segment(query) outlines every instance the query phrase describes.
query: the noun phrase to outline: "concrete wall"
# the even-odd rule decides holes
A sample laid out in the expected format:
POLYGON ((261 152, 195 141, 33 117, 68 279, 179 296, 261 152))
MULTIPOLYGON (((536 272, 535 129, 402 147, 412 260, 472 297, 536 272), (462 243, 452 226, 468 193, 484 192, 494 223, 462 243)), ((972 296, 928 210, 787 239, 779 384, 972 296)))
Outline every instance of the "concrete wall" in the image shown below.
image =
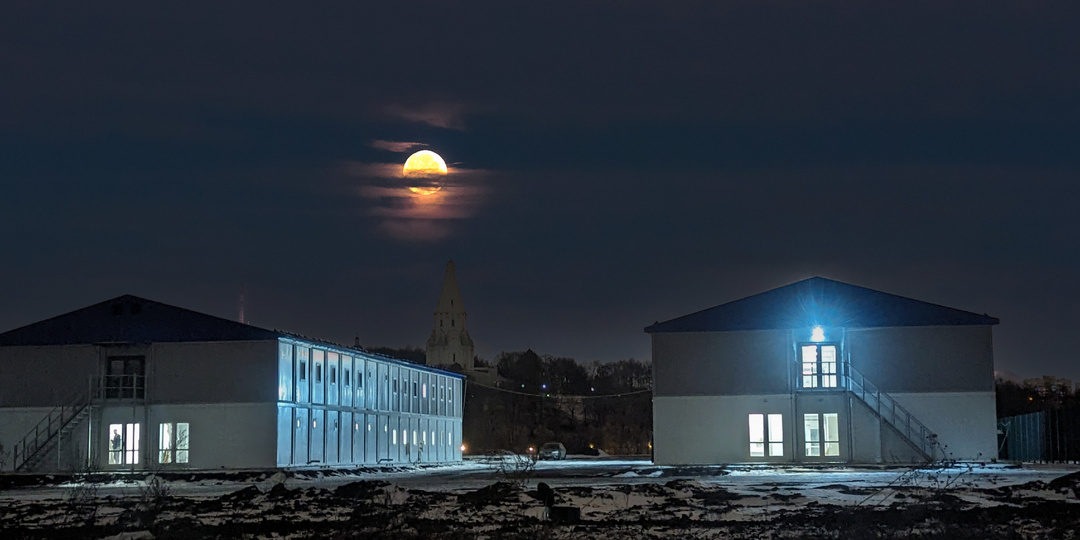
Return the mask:
POLYGON ((92 380, 107 373, 105 363, 108 356, 146 356, 146 398, 149 403, 272 402, 276 400, 275 383, 277 371, 273 361, 277 354, 276 341, 242 341, 238 342, 162 343, 147 345, 90 345, 27 347, 0 347, 0 380, 18 383, 5 385, 4 391, 0 393, 0 407, 52 407, 67 403, 77 396, 86 394, 92 380))
POLYGON ((259 403, 211 403, 139 406, 105 406, 95 415, 94 436, 95 444, 94 457, 99 470, 161 470, 270 468, 275 466, 275 409, 273 404, 259 403), (109 434, 108 428, 112 424, 123 424, 138 423, 140 428, 140 463, 136 465, 108 465, 109 434), (159 427, 162 422, 189 424, 189 463, 173 463, 165 465, 158 463, 160 446, 159 427))
POLYGON ((854 366, 885 393, 940 392, 994 392, 992 329, 988 326, 944 326, 940 327, 898 327, 848 330, 845 334, 845 355, 854 366))
POLYGON ((790 392, 794 360, 793 342, 788 330, 767 330, 763 331, 669 333, 653 334, 654 396, 760 395, 790 392))
MULTIPOLYGON (((0 408, 0 471, 9 471, 13 469, 14 448, 52 409, 52 407, 31 407, 27 408, 0 408)), ((74 428, 70 434, 61 441, 59 453, 53 451, 42 464, 50 470, 81 470, 86 462, 87 450, 87 429, 89 417, 74 428)))
POLYGON ((49 409, 67 402, 76 396, 87 392, 92 378, 99 375, 99 349, 92 345, 75 345, 71 346, 28 347, 0 347, 0 380, 4 389, 0 392, 0 407, 45 407, 49 409))
POLYGON ((945 447, 946 457, 961 460, 988 460, 997 458, 997 433, 995 392, 901 393, 890 394, 932 431, 938 434, 939 442, 945 447))
POLYGON ((170 343, 153 344, 147 359, 147 398, 150 403, 273 403, 277 398, 278 369, 274 360, 279 352, 276 341, 242 341, 238 342, 170 343))
POLYGON ((758 462, 789 462, 793 461, 794 433, 792 422, 785 421, 784 456, 750 459, 748 415, 752 413, 771 414, 784 414, 787 420, 792 416, 793 399, 789 393, 757 396, 711 396, 653 397, 654 424, 653 459, 656 464, 704 464, 758 462))

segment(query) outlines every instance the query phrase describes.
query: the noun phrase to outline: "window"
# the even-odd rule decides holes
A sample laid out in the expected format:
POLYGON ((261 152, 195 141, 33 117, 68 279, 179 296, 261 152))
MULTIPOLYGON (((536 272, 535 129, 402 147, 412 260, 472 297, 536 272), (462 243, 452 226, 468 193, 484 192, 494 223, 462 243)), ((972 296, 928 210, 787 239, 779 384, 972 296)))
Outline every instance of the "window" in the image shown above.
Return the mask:
POLYGON ((103 382, 106 398, 144 399, 145 387, 145 356, 112 356, 108 358, 106 369, 106 376, 103 382))
POLYGON ((783 437, 783 416, 779 414, 749 414, 750 447, 750 457, 765 457, 767 451, 769 457, 782 457, 784 452, 783 437))
POLYGON ((805 445, 805 455, 809 457, 817 457, 821 456, 836 457, 840 455, 838 425, 838 413, 810 413, 804 415, 805 445))
POLYGON ((139 463, 140 423, 129 423, 127 424, 110 424, 109 428, 108 455, 108 465, 131 465, 139 463))
POLYGON ((319 363, 315 363, 315 383, 318 384, 322 382, 322 365, 319 363))
POLYGON ((305 361, 301 360, 299 364, 299 377, 300 381, 305 381, 307 374, 307 366, 305 361))
POLYGON ((413 382, 412 380, 412 393, 413 397, 417 397, 418 393, 418 382, 414 380, 413 382))
POLYGON ((336 384, 337 382, 337 375, 336 366, 331 366, 329 369, 329 380, 330 384, 336 384))
POLYGON ((357 374, 357 387, 362 389, 364 384, 364 377, 362 372, 358 371, 357 370, 356 376, 357 374))
POLYGON ((189 455, 189 423, 163 423, 159 425, 159 448, 158 463, 164 464, 177 463, 188 463, 189 455))
POLYGON ((836 345, 805 344, 800 347, 801 361, 801 380, 802 388, 836 388, 838 384, 838 372, 837 349, 836 345))
POLYGON ((426 383, 422 385, 422 397, 425 398, 427 397, 427 385, 426 383))
POLYGON ((351 381, 350 370, 346 369, 344 372, 343 380, 345 388, 346 387, 350 387, 351 385, 351 381))

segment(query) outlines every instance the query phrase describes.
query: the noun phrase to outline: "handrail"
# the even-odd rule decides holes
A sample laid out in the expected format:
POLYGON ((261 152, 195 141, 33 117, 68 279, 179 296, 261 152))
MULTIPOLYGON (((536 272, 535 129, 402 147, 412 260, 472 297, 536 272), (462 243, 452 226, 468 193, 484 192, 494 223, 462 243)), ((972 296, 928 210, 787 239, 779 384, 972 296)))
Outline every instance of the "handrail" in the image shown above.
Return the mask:
POLYGON ((73 419, 78 416, 89 403, 86 392, 80 392, 67 402, 54 408, 27 433, 15 446, 13 450, 13 470, 17 471, 27 464, 34 455, 59 433, 73 419))
POLYGON ((894 428, 906 439, 932 461, 936 460, 935 451, 939 444, 936 434, 928 428, 890 395, 881 391, 853 366, 847 365, 846 388, 873 410, 881 418, 894 428))
POLYGON ((125 374, 107 375, 96 378, 94 386, 94 399, 144 399, 146 390, 146 379, 145 375, 125 374))
POLYGON ((12 467, 16 472, 24 467, 41 452, 48 450, 51 441, 94 400, 101 399, 107 400, 124 399, 144 400, 146 393, 146 379, 145 375, 125 374, 103 376, 90 379, 90 387, 83 391, 77 393, 67 402, 50 410, 14 447, 12 467))

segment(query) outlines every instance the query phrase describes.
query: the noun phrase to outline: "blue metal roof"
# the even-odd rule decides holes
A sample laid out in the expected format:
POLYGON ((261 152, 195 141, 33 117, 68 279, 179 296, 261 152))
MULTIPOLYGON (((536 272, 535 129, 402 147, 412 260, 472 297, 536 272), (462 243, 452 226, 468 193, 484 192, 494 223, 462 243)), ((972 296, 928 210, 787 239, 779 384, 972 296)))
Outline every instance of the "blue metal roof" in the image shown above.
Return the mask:
POLYGON ((797 329, 815 326, 859 328, 915 326, 994 325, 1000 323, 997 318, 959 310, 819 277, 815 277, 664 322, 659 322, 645 328, 648 333, 729 331, 777 329, 797 329))

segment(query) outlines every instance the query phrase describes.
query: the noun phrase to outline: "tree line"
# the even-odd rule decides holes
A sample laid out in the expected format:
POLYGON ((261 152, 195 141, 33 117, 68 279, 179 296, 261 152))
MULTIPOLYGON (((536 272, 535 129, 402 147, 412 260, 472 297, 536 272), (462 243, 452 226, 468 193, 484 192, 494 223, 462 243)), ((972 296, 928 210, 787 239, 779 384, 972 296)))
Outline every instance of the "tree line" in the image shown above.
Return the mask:
MULTIPOLYGON (((501 450, 509 450, 521 453, 549 442, 562 442, 570 453, 595 453, 599 451, 619 455, 650 454, 652 426, 651 363, 629 359, 606 363, 594 362, 583 364, 572 358, 538 354, 531 350, 515 352, 502 352, 490 363, 478 358, 477 365, 494 367, 499 377, 497 384, 467 380, 465 387, 463 429, 463 440, 470 453, 483 453, 501 450)), ((377 347, 368 350, 420 364, 424 364, 424 349, 410 347, 400 349, 377 347)), ((459 365, 450 370, 461 372, 459 365)))

